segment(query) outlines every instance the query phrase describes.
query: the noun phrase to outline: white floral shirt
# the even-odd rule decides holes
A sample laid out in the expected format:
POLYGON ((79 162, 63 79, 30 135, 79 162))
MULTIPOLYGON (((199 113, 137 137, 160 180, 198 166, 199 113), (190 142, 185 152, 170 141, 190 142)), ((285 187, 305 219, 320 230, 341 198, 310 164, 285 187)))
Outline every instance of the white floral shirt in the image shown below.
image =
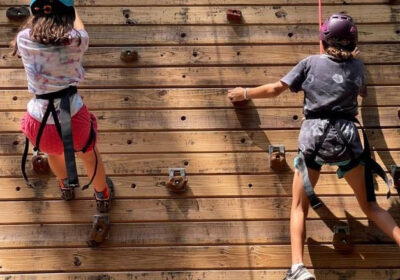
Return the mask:
MULTIPOLYGON (((27 76, 28 86, 28 91, 35 95, 40 95, 58 91, 71 86, 75 86, 84 79, 85 72, 82 66, 82 60, 84 52, 88 49, 89 37, 85 30, 71 31, 71 42, 69 45, 55 46, 44 45, 34 41, 30 37, 30 29, 25 29, 20 31, 17 37, 18 51, 22 59, 27 76), (80 37, 80 45, 78 37, 80 37)), ((34 98, 30 100, 27 106, 28 113, 37 120, 41 121, 46 110, 48 101, 34 98)), ((71 106, 71 116, 75 115, 83 105, 81 95, 77 94, 70 98, 71 106)), ((57 112, 59 113, 60 99, 55 99, 54 104, 57 112)), ((55 123, 51 115, 46 123, 55 123)))

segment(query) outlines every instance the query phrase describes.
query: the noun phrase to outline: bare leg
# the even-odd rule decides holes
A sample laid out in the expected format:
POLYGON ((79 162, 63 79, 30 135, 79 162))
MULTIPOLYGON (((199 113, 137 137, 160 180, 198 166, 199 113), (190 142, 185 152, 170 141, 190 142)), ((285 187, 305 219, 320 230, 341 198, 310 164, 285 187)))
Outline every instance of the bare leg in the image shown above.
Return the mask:
POLYGON ((364 213, 373 221, 377 224, 378 227, 390 237, 400 246, 400 229, 390 214, 379 206, 376 202, 369 202, 367 201, 365 185, 364 170, 364 166, 360 165, 351 170, 346 174, 345 178, 348 183, 352 188, 355 194, 359 204, 364 213))
POLYGON ((52 171, 56 176, 58 180, 62 180, 66 178, 67 178, 67 173, 65 163, 64 154, 60 155, 53 155, 47 154, 50 167, 52 171))
MULTIPOLYGON (((305 192, 303 188, 302 178, 300 172, 296 170, 294 176, 292 191, 292 204, 290 220, 291 247, 292 253, 292 264, 295 264, 303 262, 304 243, 305 239, 306 233, 305 221, 307 217, 309 206, 309 201, 305 192)), ((311 184, 315 187, 319 177, 319 172, 312 169, 308 169, 309 176, 311 184)))
MULTIPOLYGON (((100 154, 96 147, 96 151, 98 160, 97 170, 96 175, 93 181, 94 187, 94 189, 98 192, 102 192, 107 186, 104 166, 100 154)), ((95 169, 95 155, 93 150, 85 153, 78 152, 78 157, 82 159, 84 163, 86 170, 88 178, 91 179, 94 173, 95 169)))

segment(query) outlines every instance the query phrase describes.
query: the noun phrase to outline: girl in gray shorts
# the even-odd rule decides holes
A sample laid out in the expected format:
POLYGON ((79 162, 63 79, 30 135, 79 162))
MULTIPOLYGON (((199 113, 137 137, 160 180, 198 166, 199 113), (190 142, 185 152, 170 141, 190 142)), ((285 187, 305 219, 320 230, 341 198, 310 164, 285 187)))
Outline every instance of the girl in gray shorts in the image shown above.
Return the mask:
POLYGON ((351 17, 345 14, 334 14, 327 19, 321 27, 320 36, 324 46, 325 54, 309 56, 301 61, 286 75, 280 81, 253 88, 244 89, 239 87, 228 91, 228 97, 233 102, 241 101, 253 98, 268 98, 277 96, 288 88, 293 92, 304 91, 304 111, 305 119, 302 124, 299 139, 299 155, 295 160, 295 170, 293 185, 293 196, 290 221, 291 232, 292 266, 284 279, 311 280, 316 278, 305 267, 303 263, 303 251, 305 236, 305 222, 308 211, 308 201, 315 209, 323 204, 314 193, 312 188, 317 184, 322 164, 338 165, 338 177, 344 177, 352 188, 363 212, 400 246, 400 229, 389 213, 381 208, 376 202, 373 184, 372 173, 378 173, 390 187, 389 181, 384 171, 371 157, 368 140, 364 140, 364 149, 357 129, 355 125, 358 108, 357 95, 366 96, 365 77, 365 71, 363 63, 352 56, 356 52, 357 36, 357 29, 351 17))

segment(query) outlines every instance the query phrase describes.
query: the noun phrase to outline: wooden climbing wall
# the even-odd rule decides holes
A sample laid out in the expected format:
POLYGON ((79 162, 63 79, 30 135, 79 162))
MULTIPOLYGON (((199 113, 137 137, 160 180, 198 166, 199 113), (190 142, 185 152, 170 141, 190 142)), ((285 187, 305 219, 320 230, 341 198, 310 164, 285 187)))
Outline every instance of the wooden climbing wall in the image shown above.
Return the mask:
MULTIPOLYGON (((317 0, 76 0, 90 36, 90 48, 83 61, 88 74, 80 87, 85 102, 98 118, 100 133, 99 145, 108 173, 116 184, 116 199, 111 213, 112 226, 110 238, 101 248, 87 249, 86 240, 96 208, 91 191, 78 191, 76 200, 68 203, 62 201, 53 176, 39 178, 42 183, 41 188, 29 189, 24 185, 19 168, 24 139, 19 130, 19 123, 30 96, 27 92, 25 74, 19 59, 11 57, 7 46, 19 28, 5 17, 7 7, 28 4, 28 0, 0 0, 0 279, 17 280, 35 279, 52 280, 72 279, 81 280, 137 279, 144 280, 166 279, 231 280, 282 279, 290 263, 289 219, 294 158, 302 115, 302 94, 285 93, 275 99, 254 101, 234 106, 226 99, 226 89, 236 86, 254 86, 278 80, 302 58, 318 52, 317 0), (186 194, 174 195, 165 189, 169 167, 186 167, 190 186, 186 194), (271 145, 285 145, 288 171, 280 173, 271 171, 267 147, 271 145), (230 8, 240 9, 244 16, 243 24, 233 25, 227 22, 225 11, 230 8), (127 64, 119 59, 122 50, 138 51, 139 60, 127 64)), ((310 209, 305 256, 305 264, 314 269, 317 279, 332 280, 400 280, 400 251, 361 211, 345 180, 338 180, 332 168, 324 168, 316 191, 329 208, 318 214, 310 209), (333 249, 331 227, 348 223, 356 246, 354 254, 342 256, 333 249)), ((397 116, 400 104, 400 4, 383 0, 327 0, 323 10, 324 18, 335 12, 345 11, 352 15, 359 25, 360 50, 368 72, 369 97, 360 101, 360 118, 367 130, 376 160, 389 168, 400 163, 399 120, 397 116)), ((385 199, 385 185, 378 181, 378 202, 400 221, 400 198, 385 199)), ((78 170, 83 174, 81 162, 78 170)))

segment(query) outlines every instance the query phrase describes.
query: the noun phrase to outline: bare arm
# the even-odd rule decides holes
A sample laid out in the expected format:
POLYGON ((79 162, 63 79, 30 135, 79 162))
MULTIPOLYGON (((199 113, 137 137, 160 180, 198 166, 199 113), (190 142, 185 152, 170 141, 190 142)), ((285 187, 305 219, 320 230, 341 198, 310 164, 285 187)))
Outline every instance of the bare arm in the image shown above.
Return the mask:
MULTIPOLYGON (((260 98, 270 98, 278 96, 280 94, 287 89, 288 89, 288 85, 280 81, 278 81, 278 82, 266 84, 258 87, 252 88, 248 88, 247 93, 247 98, 249 99, 260 98)), ((228 97, 231 101, 232 102, 236 102, 245 100, 245 89, 241 87, 237 87, 228 91, 228 97)))
POLYGON ((74 23, 74 29, 79 30, 85 30, 84 24, 83 23, 80 17, 76 8, 75 9, 75 13, 76 17, 74 23))

